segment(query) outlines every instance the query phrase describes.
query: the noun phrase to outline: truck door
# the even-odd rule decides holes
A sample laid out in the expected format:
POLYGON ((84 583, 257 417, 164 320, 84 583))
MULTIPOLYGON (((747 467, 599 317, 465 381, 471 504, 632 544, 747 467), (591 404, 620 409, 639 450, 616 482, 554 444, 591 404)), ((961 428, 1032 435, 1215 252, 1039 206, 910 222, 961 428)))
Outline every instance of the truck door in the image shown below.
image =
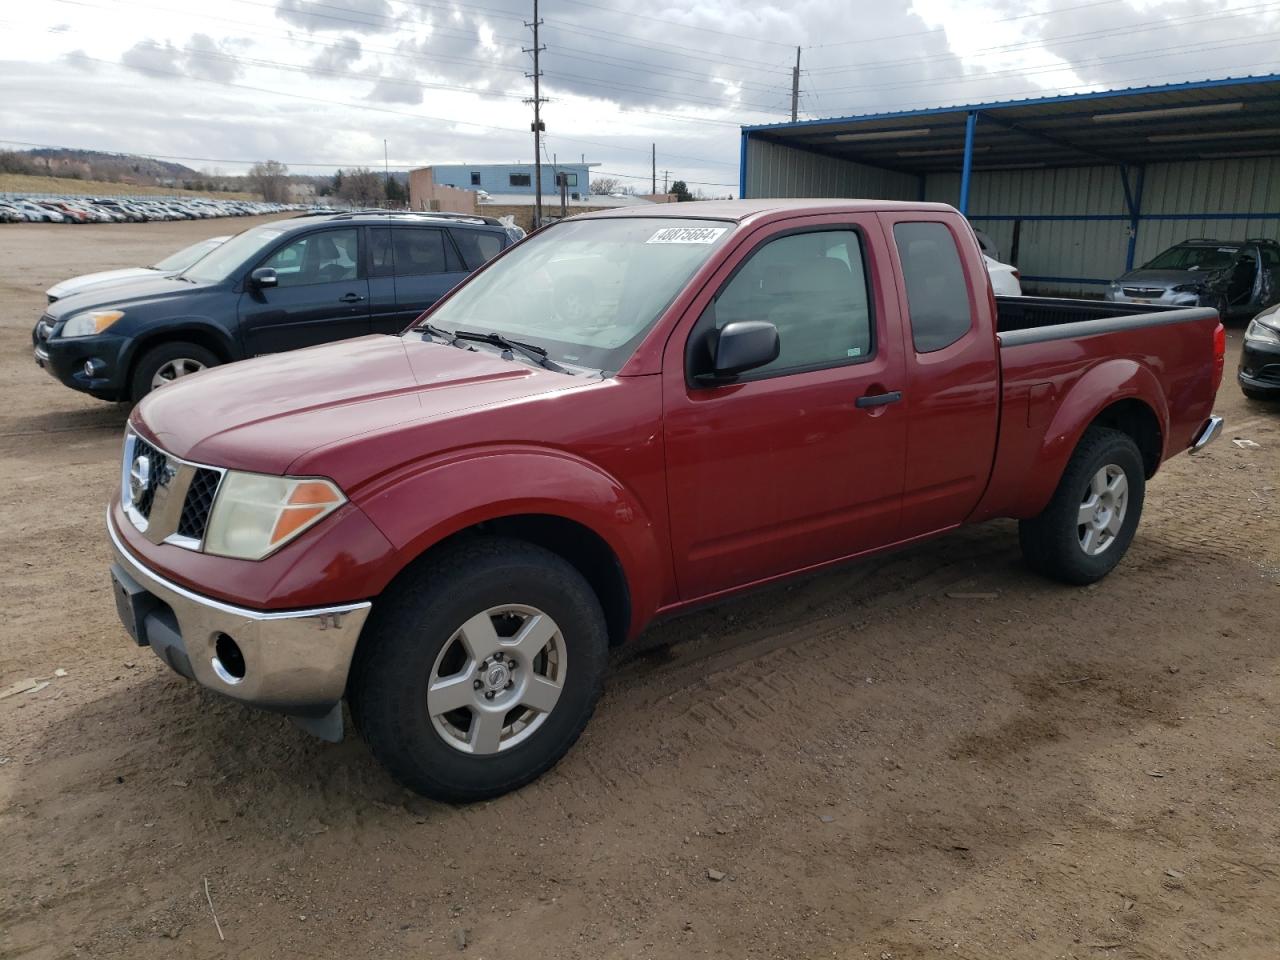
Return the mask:
POLYGON ((691 306, 667 345, 664 361, 664 426, 672 549, 681 597, 692 599, 845 556, 895 541, 899 518, 906 431, 902 391, 903 363, 891 268, 875 217, 804 218, 804 228, 774 226, 744 243, 691 306), (761 320, 777 326, 781 353, 775 361, 725 384, 698 380, 718 331, 730 322, 761 320))
POLYGON ((994 330, 995 317, 986 270, 975 242, 959 218, 920 213, 882 216, 891 236, 899 267, 896 275, 908 325, 904 339, 908 353, 905 389, 908 417, 901 535, 906 539, 957 525, 977 506, 990 476, 995 450, 1000 396, 999 359, 994 330))
POLYGON ((263 289, 247 288, 239 300, 239 314, 246 353, 251 356, 294 349, 363 335, 369 332, 368 282, 362 269, 359 245, 359 227, 348 227, 309 233, 278 248, 258 266, 276 270, 278 286, 263 289))
POLYGON ((467 270, 446 231, 439 227, 414 227, 397 224, 390 229, 391 249, 394 259, 394 308, 375 314, 373 321, 373 333, 398 333, 466 277, 467 270))

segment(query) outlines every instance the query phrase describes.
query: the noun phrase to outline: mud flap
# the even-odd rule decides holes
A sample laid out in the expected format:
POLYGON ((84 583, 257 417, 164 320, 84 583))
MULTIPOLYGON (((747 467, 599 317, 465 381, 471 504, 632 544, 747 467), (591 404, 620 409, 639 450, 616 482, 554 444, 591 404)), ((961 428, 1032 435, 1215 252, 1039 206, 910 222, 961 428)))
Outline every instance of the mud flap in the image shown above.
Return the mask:
POLYGON ((327 713, 317 717, 290 715, 290 719, 297 725, 310 734, 328 742, 339 743, 344 739, 344 725, 342 707, 342 702, 338 701, 327 713))

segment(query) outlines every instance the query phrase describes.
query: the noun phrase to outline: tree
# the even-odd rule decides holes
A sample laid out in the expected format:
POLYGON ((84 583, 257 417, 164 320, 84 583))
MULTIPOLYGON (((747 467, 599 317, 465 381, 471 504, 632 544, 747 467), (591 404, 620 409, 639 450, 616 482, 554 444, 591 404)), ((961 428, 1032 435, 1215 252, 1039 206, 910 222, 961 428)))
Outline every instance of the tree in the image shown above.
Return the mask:
POLYGON ((248 174, 248 180, 253 189, 261 194, 264 201, 280 203, 288 202, 288 167, 282 163, 272 160, 254 164, 248 174))
POLYGON ((341 185, 338 191, 338 196, 355 207, 368 207, 379 206, 387 198, 383 176, 367 168, 355 168, 344 172, 341 185))
POLYGON ((686 202, 694 200, 694 197, 683 180, 678 180, 671 184, 670 192, 675 195, 677 202, 686 202))
POLYGON ((406 207, 408 202, 408 196, 404 186, 396 179, 393 177, 386 181, 385 193, 387 202, 389 207, 397 209, 406 207))
POLYGON ((332 185, 332 193, 335 195, 340 195, 343 183, 343 172, 340 167, 333 176, 332 185))
POLYGON ((591 179, 589 189, 591 194, 596 195, 609 195, 620 192, 622 188, 622 183, 618 178, 605 176, 603 177, 596 177, 591 179))

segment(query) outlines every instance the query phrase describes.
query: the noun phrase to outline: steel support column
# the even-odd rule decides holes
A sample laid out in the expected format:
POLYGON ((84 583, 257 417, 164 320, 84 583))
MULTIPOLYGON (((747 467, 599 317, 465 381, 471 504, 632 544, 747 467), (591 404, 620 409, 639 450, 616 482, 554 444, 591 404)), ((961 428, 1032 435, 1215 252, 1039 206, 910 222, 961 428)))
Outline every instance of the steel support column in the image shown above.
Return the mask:
POLYGON ((972 167, 972 162, 976 125, 978 117, 978 111, 969 111, 966 121, 964 150, 958 209, 963 214, 967 214, 972 167))
POLYGON ((1146 167, 1140 166, 1135 167, 1136 175, 1134 182, 1130 182, 1130 167, 1122 166, 1120 171, 1129 215, 1129 234, 1127 246, 1125 272, 1133 269, 1134 265, 1137 236, 1141 214, 1141 207, 1146 167))

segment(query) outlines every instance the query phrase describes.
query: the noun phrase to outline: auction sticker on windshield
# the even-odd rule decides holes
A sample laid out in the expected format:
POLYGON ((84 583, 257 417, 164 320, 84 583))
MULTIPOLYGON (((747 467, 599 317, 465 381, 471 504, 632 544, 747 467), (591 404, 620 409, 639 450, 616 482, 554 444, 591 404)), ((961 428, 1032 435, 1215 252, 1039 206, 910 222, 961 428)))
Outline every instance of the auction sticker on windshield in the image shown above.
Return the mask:
POLYGON ((673 227, 660 229, 645 242, 649 244, 668 243, 675 244, 711 244, 727 231, 727 227, 673 227))

